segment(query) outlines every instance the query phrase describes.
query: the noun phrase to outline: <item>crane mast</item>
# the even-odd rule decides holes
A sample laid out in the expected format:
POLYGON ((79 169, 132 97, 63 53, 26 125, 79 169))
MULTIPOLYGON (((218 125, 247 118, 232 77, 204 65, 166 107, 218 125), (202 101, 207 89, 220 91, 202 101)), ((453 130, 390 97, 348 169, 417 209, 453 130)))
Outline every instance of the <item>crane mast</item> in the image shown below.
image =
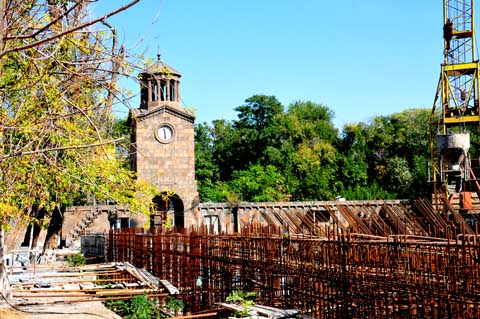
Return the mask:
POLYGON ((444 60, 441 66, 441 72, 437 90, 430 118, 431 181, 433 182, 433 204, 437 209, 449 200, 452 194, 459 194, 472 191, 480 191, 479 184, 475 175, 478 160, 472 161, 469 151, 470 147, 470 135, 466 128, 472 126, 479 126, 480 122, 479 96, 479 62, 477 57, 474 36, 474 0, 443 0, 443 18, 444 60))

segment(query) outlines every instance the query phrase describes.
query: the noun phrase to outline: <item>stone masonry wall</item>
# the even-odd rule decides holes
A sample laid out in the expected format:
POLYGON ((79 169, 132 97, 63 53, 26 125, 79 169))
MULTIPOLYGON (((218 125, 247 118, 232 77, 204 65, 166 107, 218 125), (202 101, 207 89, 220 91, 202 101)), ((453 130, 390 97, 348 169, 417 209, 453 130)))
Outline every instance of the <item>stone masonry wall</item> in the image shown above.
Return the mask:
POLYGON ((149 181, 157 186, 161 192, 166 191, 174 191, 182 200, 186 211, 185 224, 187 225, 192 222, 192 213, 188 210, 194 205, 194 201, 197 193, 195 178, 194 133, 194 124, 170 113, 164 112, 162 113, 155 113, 155 116, 147 117, 137 122, 136 132, 137 150, 137 167, 138 177, 149 181), (169 143, 160 143, 155 136, 155 132, 162 123, 169 123, 174 129, 175 139, 169 143))

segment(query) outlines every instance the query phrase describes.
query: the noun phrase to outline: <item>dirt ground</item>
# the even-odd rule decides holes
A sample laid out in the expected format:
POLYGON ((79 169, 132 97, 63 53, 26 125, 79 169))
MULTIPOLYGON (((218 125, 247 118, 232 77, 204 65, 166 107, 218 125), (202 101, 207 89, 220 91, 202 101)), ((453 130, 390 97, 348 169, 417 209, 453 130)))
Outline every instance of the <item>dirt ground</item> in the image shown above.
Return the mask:
POLYGON ((0 319, 103 319, 120 319, 122 318, 108 309, 100 302, 96 301, 97 302, 85 302, 69 304, 42 305, 28 306, 24 306, 19 309, 23 310, 28 312, 16 311, 4 304, 0 306, 0 319))

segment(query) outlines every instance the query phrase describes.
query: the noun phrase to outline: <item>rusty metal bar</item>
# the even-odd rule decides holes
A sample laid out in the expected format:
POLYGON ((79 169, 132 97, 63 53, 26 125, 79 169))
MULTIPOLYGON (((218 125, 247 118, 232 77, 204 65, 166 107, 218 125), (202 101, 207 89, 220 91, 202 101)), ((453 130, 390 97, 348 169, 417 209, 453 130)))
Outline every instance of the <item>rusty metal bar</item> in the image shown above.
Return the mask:
MULTIPOLYGON (((401 228, 407 233, 388 236, 368 236, 336 230, 334 235, 327 238, 303 238, 294 236, 277 227, 252 226, 242 230, 241 234, 211 234, 206 227, 180 232, 170 233, 164 230, 146 236, 143 230, 128 230, 124 232, 111 232, 109 242, 125 245, 120 247, 110 247, 109 256, 131 258, 122 261, 140 261, 134 254, 118 253, 138 246, 140 242, 146 246, 142 251, 151 250, 148 238, 154 243, 152 252, 153 273, 177 286, 181 292, 180 297, 186 304, 186 311, 195 312, 211 309, 219 302, 224 302, 229 293, 235 289, 257 292, 257 303, 284 308, 297 308, 304 314, 320 318, 344 318, 347 312, 351 318, 480 318, 480 235, 476 231, 474 235, 449 233, 448 228, 435 230, 446 233, 446 239, 413 235, 406 231, 407 223, 401 228)), ((351 208, 349 214, 355 214, 351 208)))

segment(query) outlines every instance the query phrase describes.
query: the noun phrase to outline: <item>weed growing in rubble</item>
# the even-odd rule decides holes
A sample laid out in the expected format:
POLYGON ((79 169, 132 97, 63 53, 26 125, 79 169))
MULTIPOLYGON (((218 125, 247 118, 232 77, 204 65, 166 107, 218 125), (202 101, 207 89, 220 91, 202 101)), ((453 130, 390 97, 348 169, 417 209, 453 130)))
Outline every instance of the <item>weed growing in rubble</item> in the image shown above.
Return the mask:
POLYGON ((125 317, 127 319, 151 319, 155 318, 155 319, 163 317, 158 309, 155 305, 155 300, 147 296, 146 291, 142 295, 138 295, 133 298, 132 299, 129 306, 130 314, 125 317))
POLYGON ((117 314, 123 317, 128 314, 128 301, 122 300, 109 300, 105 302, 105 306, 113 311, 117 314))
POLYGON ((175 298, 171 296, 167 296, 165 299, 165 308, 176 313, 180 310, 184 308, 185 306, 183 301, 175 298))
POLYGON ((110 309, 119 315, 126 319, 161 319, 167 317, 155 306, 155 299, 148 297, 145 291, 142 295, 138 295, 133 298, 129 300, 110 300, 105 302, 106 307, 110 309))
POLYGON ((86 264, 86 258, 81 254, 72 254, 74 255, 70 255, 66 256, 68 266, 73 267, 84 265, 86 264))
POLYGON ((254 304, 254 300, 253 300, 256 296, 256 292, 246 292, 239 290, 233 290, 226 299, 227 302, 232 302, 238 304, 242 307, 242 311, 239 311, 235 313, 236 317, 244 317, 248 316, 248 312, 250 309, 254 304))

